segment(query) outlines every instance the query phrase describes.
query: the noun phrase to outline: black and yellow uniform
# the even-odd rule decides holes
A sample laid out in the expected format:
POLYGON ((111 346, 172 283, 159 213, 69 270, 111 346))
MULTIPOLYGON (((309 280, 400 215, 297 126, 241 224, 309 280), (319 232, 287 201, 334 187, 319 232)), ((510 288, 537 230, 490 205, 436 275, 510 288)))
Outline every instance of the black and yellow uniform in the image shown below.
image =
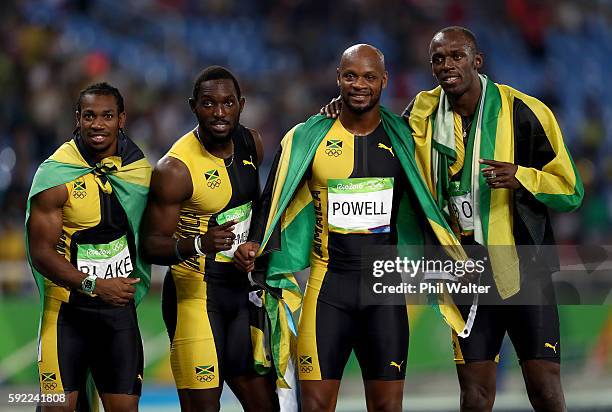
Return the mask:
MULTIPOLYGON (((560 339, 559 320, 552 282, 550 275, 557 269, 558 260, 556 256, 546 256, 539 251, 550 251, 551 248, 528 247, 535 245, 555 245, 550 218, 545 204, 539 201, 524 187, 514 190, 512 201, 512 232, 516 245, 521 245, 517 250, 520 260, 521 273, 529 275, 522 276, 520 292, 504 301, 497 292, 489 264, 479 283, 491 286, 492 294, 481 296, 474 324, 469 337, 461 338, 453 331, 452 338, 455 362, 459 364, 476 361, 491 360, 498 361, 503 338, 507 332, 514 346, 520 361, 535 359, 545 359, 555 362, 560 362, 560 339)), ((542 124, 531 108, 544 105, 530 97, 527 103, 517 96, 513 99, 514 163, 525 168, 533 168, 540 170, 556 156, 542 124)), ((474 127, 475 121, 463 118, 461 128, 455 127, 455 141, 458 146, 458 160, 448 169, 451 181, 461 180, 464 160, 463 155, 467 142, 469 129, 474 127), (462 128, 465 132, 461 138, 462 128)), ((463 234, 461 238, 462 245, 477 246, 473 236, 463 234)), ((458 305, 464 319, 468 318, 470 306, 458 305)), ((405 111, 403 116, 409 118, 412 104, 405 111)), ((451 214, 455 227, 459 227, 455 214, 451 214)), ((515 247, 511 246, 492 246, 497 247, 515 247)))
POLYGON ((397 244, 396 224, 400 200, 409 190, 404 172, 394 153, 389 139, 381 125, 368 136, 356 136, 347 131, 338 119, 318 147, 310 168, 305 175, 314 203, 316 222, 311 258, 311 270, 306 289, 298 331, 298 366, 300 380, 341 379, 350 352, 354 348, 364 379, 395 380, 404 379, 409 339, 407 308, 403 305, 374 305, 364 301, 362 291, 365 280, 361 277, 372 274, 366 251, 397 244), (349 198, 336 202, 330 193, 339 183, 349 188, 361 182, 360 178, 388 178, 392 183, 392 201, 380 202, 351 202, 349 198), (346 214, 347 226, 359 218, 354 214, 361 214, 350 206, 370 208, 370 215, 388 215, 385 225, 367 230, 345 230, 329 222, 338 213, 346 214))
MULTIPOLYGON (((81 390, 88 368, 100 393, 110 393, 140 395, 142 383, 143 365, 143 350, 134 301, 123 307, 113 306, 95 297, 61 287, 45 278, 45 290, 46 296, 40 332, 39 365, 41 390, 45 393, 81 390)), ((98 278, 127 277, 133 269, 133 258, 136 254, 134 235, 129 228, 127 216, 113 192, 104 192, 96 180, 106 178, 93 172, 66 183, 68 198, 62 209, 63 220, 60 241, 55 249, 83 273, 95 274, 98 278)), ((119 155, 124 163, 129 163, 131 153, 126 148, 126 139, 119 139, 119 155)), ((79 138, 76 143, 82 156, 90 165, 95 166, 79 138)))
MULTIPOLYGON (((556 305, 514 305, 501 303, 497 305, 483 305, 478 307, 478 312, 470 335, 466 338, 460 338, 454 332, 452 336, 455 363, 461 364, 478 361, 491 360, 498 362, 500 349, 505 335, 507 332, 513 344, 520 362, 527 360, 543 359, 558 363, 560 362, 560 341, 558 312, 556 305)), ((459 306, 460 311, 466 318, 469 307, 459 306)))
MULTIPOLYGON (((223 379, 255 373, 249 319, 255 305, 248 300, 252 289, 246 274, 236 270, 228 253, 220 252, 203 256, 196 255, 172 266, 165 279, 162 305, 164 318, 171 341, 171 366, 178 389, 206 389, 220 387, 223 379)), ((220 224, 219 218, 240 209, 250 217, 249 208, 259 195, 256 147, 251 132, 239 124, 232 136, 235 154, 229 159, 217 158, 208 152, 193 131, 180 138, 169 151, 168 155, 181 161, 188 169, 192 180, 193 192, 190 198, 181 204, 178 226, 174 235, 178 238, 192 238, 199 234, 203 235, 211 228, 220 224)), ((236 237, 232 251, 248 237, 249 218, 241 225, 236 225, 236 237)))

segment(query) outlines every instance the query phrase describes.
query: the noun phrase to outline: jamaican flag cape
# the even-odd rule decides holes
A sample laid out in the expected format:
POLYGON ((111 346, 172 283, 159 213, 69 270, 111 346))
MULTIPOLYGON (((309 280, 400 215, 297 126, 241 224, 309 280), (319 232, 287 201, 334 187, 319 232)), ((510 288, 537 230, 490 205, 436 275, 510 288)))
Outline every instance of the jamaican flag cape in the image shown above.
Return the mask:
MULTIPOLYGON (((140 149, 127 137, 121 137, 119 143, 120 155, 108 157, 94 165, 89 164, 79 149, 80 142, 70 140, 58 148, 55 153, 41 164, 34 177, 27 201, 25 224, 26 254, 40 293, 40 318, 42 319, 46 295, 65 301, 69 295, 65 289, 53 284, 42 275, 33 264, 30 256, 27 226, 30 215, 30 204, 33 197, 44 190, 67 183, 89 173, 94 173, 96 182, 104 193, 114 193, 126 213, 130 228, 134 236, 137 249, 139 244, 139 227, 146 203, 151 173, 151 167, 140 149)), ((136 284, 135 303, 139 303, 147 292, 150 285, 151 269, 138 254, 133 257, 133 271, 129 276, 141 278, 140 282, 136 284)), ((91 410, 98 410, 95 394, 95 387, 89 374, 87 385, 87 391, 91 410)))
MULTIPOLYGON (((448 210, 448 176, 462 170, 460 188, 470 193, 474 218, 473 227, 475 241, 485 246, 513 246, 509 247, 489 248, 494 280, 502 298, 511 297, 520 290, 520 269, 519 260, 515 247, 517 234, 513 229, 513 210, 533 210, 533 205, 523 209, 517 202, 517 191, 489 188, 481 171, 486 165, 479 164, 479 159, 490 159, 519 165, 515 176, 524 188, 543 205, 558 211, 572 211, 581 204, 584 190, 579 175, 563 141, 561 132, 552 112, 541 102, 508 86, 495 84, 485 76, 480 75, 482 92, 472 124, 466 148, 463 143, 461 117, 453 112, 441 87, 419 93, 412 104, 404 114, 408 119, 414 141, 414 154, 420 171, 441 210, 448 210), (525 127, 528 123, 532 131, 525 142, 517 140, 517 136, 525 127), (534 113, 526 117, 525 112, 534 113)), ((543 235, 531 234, 533 244, 542 244, 543 235)), ((520 216, 526 221, 529 217, 520 216)))
MULTIPOLYGON (((93 166, 88 163, 81 153, 75 140, 70 140, 58 148, 55 153, 42 163, 35 174, 28 197, 26 212, 26 254, 38 287, 41 301, 41 313, 43 307, 45 292, 45 277, 33 266, 30 255, 27 228, 27 224, 30 214, 30 204, 32 197, 47 189, 67 183, 79 177, 89 173, 94 173, 99 187, 106 193, 114 193, 127 215, 130 228, 135 237, 136 245, 139 245, 139 227, 146 203, 151 173, 151 167, 138 147, 125 136, 119 144, 123 147, 121 156, 115 156, 107 157, 97 164, 93 166)), ((135 301, 137 305, 147 292, 150 285, 150 266, 144 262, 138 253, 133 262, 134 270, 129 277, 138 277, 142 280, 136 284, 135 301)))
MULTIPOLYGON (((266 284, 282 292, 278 294, 267 294, 265 304, 271 324, 271 349, 279 380, 279 386, 287 385, 284 377, 290 362, 291 336, 290 329, 296 330, 291 314, 298 308, 301 301, 301 293, 292 273, 308 268, 315 227, 315 216, 312 198, 307 186, 302 179, 315 154, 317 148, 335 121, 317 114, 290 130, 281 141, 281 151, 276 160, 276 166, 271 171, 269 181, 274 178, 269 211, 259 253, 270 253, 266 277, 266 284)), ((456 238, 436 204, 416 165, 413 155, 415 149, 410 137, 410 130, 402 118, 381 107, 382 124, 391 141, 394 151, 404 170, 430 226, 440 244, 447 245, 452 257, 462 260, 465 256, 456 238)), ((446 321, 457 330, 464 330, 465 323, 452 303, 442 296, 436 304, 446 321)), ((398 216, 398 243, 402 245, 414 240, 413 229, 402 224, 401 204, 398 216)))

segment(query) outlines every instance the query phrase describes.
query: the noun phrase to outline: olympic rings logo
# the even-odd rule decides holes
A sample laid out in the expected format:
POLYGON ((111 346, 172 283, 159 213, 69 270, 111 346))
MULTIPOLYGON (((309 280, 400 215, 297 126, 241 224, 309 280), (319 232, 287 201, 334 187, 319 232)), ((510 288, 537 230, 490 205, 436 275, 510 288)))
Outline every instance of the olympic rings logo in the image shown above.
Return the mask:
POLYGON ((313 371, 313 366, 307 365, 309 366, 302 366, 300 367, 300 371, 303 373, 309 373, 313 371))
POLYGON ((328 156, 335 157, 339 157, 342 153, 342 149, 331 148, 327 148, 325 151, 325 152, 328 156))
POLYGON ((209 374, 211 375, 196 375, 196 379, 200 382, 204 383, 205 382, 211 382, 214 378, 214 374, 209 374))
POLYGON ((58 385, 54 382, 50 382, 52 383, 43 383, 42 385, 44 390, 49 391, 55 390, 57 386, 58 385))
POLYGON ((216 180, 211 180, 207 181, 207 185, 210 189, 214 189, 220 186, 221 184, 221 179, 214 179, 216 180))
POLYGON ((75 199, 83 199, 86 197, 87 193, 86 191, 73 191, 73 193, 72 194, 75 199))

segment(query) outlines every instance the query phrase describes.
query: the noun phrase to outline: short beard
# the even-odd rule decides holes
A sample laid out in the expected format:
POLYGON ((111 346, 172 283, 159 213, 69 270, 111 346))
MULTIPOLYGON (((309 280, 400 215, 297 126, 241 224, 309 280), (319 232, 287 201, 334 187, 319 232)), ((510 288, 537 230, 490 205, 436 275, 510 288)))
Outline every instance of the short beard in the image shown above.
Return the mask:
POLYGON ((204 138, 208 138, 210 144, 223 144, 227 143, 231 141, 233 136, 237 129, 239 123, 237 122, 228 132, 226 136, 222 137, 216 135, 210 130, 202 126, 204 133, 204 138))
POLYGON ((342 102, 343 106, 347 108, 352 112, 359 115, 366 113, 374 109, 379 102, 380 100, 380 96, 374 100, 371 100, 370 104, 366 106, 355 107, 349 103, 350 100, 343 97, 342 98, 342 102))

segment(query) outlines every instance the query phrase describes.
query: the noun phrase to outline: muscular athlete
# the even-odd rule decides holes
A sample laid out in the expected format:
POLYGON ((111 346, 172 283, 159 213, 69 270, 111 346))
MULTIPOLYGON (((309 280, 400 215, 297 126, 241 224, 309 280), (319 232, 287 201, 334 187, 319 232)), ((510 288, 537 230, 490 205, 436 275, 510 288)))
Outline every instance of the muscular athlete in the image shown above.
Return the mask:
MULTIPOLYGON (((543 256, 537 249, 550 253, 550 248, 538 249, 538 245, 554 245, 554 237, 547 208, 568 212, 580 206, 583 194, 582 184, 563 142, 560 130, 550 110, 540 101, 507 86, 495 84, 478 74, 485 62, 472 32, 462 27, 449 27, 440 31, 432 38, 429 49, 432 72, 441 87, 420 93, 402 114, 412 129, 413 138, 424 148, 422 159, 428 159, 436 153, 431 142, 444 143, 435 130, 444 127, 444 113, 448 113, 448 135, 454 143, 451 156, 437 163, 445 167, 437 170, 439 185, 429 187, 438 196, 439 204, 447 203, 452 223, 462 244, 472 246, 488 246, 490 255, 512 252, 517 244, 515 270, 500 271, 498 266, 486 271, 480 282, 494 287, 491 296, 481 296, 470 336, 460 338, 454 330, 452 338, 461 392, 461 411, 487 411, 492 409, 495 397, 495 381, 498 357, 504 336, 507 332, 517 352, 525 380, 528 396, 534 409, 540 411, 564 411, 565 405, 560 376, 560 326, 550 275, 558 264, 556 256, 543 256), (486 237, 479 231, 474 214, 482 211, 490 215, 489 219, 495 226, 485 227, 486 237), (487 188, 481 188, 478 207, 472 200, 472 187, 479 174, 487 188), (441 102, 445 99, 448 105, 446 110, 441 102)), ((336 117, 343 101, 335 99, 321 111, 329 117, 336 117)), ((467 320, 470 306, 460 306, 461 313, 467 320)), ((424 160, 425 171, 431 166, 424 160)))
MULTIPOLYGON (((415 214, 412 190, 407 181, 405 172, 396 155, 390 138, 382 123, 379 102, 380 96, 388 81, 382 53, 370 45, 355 45, 343 53, 337 73, 337 80, 344 104, 340 115, 318 145, 312 161, 303 178, 313 200, 315 224, 310 260, 311 270, 306 289, 298 330, 298 368, 301 388, 302 408, 306 411, 331 411, 335 409, 341 378, 350 354, 354 349, 362 371, 368 410, 401 411, 409 335, 407 310, 405 305, 378 305, 362 300, 361 293, 365 283, 364 274, 371 276, 371 267, 366 256, 368 251, 380 247, 392 248, 398 241, 397 222, 401 197, 409 197, 411 207, 402 212, 415 214)), ((253 241, 241 246, 235 256, 238 266, 245 270, 253 270, 253 259, 262 237, 252 236, 253 241)), ((275 179, 274 164, 265 192, 269 190, 275 179)), ((422 231, 416 222, 412 230, 422 231)), ((285 138, 294 133, 294 127, 285 138)))
POLYGON ((259 309, 248 298, 254 292, 246 273, 237 271, 232 262, 234 251, 248 236, 253 205, 259 194, 258 167, 263 157, 263 147, 259 133, 240 125, 239 120, 245 101, 236 78, 226 68, 211 66, 201 72, 196 80, 189 104, 198 122, 197 126, 179 139, 159 162, 153 172, 150 197, 145 214, 144 251, 150 262, 171 266, 164 283, 163 314, 171 342, 171 365, 183 411, 219 411, 219 401, 224 381, 228 383, 246 411, 270 411, 278 408, 272 380, 255 372, 250 319, 259 309))
MULTIPOLYGON (((480 280, 496 286, 494 296, 485 298, 485 305, 479 305, 471 334, 463 339, 453 332, 453 344, 461 393, 461 411, 487 411, 492 409, 495 395, 496 362, 504 335, 508 333, 518 355, 531 405, 536 411, 564 411, 565 404, 560 377, 560 341, 559 320, 550 278, 550 257, 537 254, 537 245, 554 245, 554 238, 547 207, 562 211, 573 210, 580 205, 583 193, 582 184, 563 142, 560 130, 550 110, 541 102, 505 85, 498 85, 478 74, 483 64, 483 57, 471 32, 463 27, 448 27, 436 33, 431 41, 429 50, 432 72, 446 96, 451 111, 451 126, 454 130, 457 153, 464 147, 464 156, 458 156, 448 171, 448 190, 449 206, 456 212, 451 214, 459 231, 462 245, 486 245, 490 256, 511 250, 518 244, 517 270, 502 272, 493 264, 493 277, 480 280), (490 197, 490 207, 481 193, 481 204, 471 206, 476 213, 489 214, 489 222, 466 215, 458 205, 461 199, 469 199, 475 182, 470 176, 483 176, 485 184, 480 191, 490 197)), ((437 90, 419 94, 403 114, 419 136, 425 104, 423 99, 436 94, 437 90)), ((469 308, 462 307, 464 317, 469 308)))
POLYGON ((122 132, 126 118, 122 97, 117 89, 105 83, 90 85, 80 93, 76 111, 76 128, 74 138, 63 145, 39 168, 32 187, 27 224, 28 251, 44 305, 40 330, 39 365, 41 393, 67 393, 68 402, 65 406, 43 407, 46 411, 74 411, 88 370, 90 370, 106 410, 121 411, 137 411, 143 377, 143 351, 135 307, 135 298, 140 299, 148 287, 149 275, 139 264, 135 233, 146 199, 150 169, 141 151, 122 132), (129 193, 126 198, 117 193, 129 193))

